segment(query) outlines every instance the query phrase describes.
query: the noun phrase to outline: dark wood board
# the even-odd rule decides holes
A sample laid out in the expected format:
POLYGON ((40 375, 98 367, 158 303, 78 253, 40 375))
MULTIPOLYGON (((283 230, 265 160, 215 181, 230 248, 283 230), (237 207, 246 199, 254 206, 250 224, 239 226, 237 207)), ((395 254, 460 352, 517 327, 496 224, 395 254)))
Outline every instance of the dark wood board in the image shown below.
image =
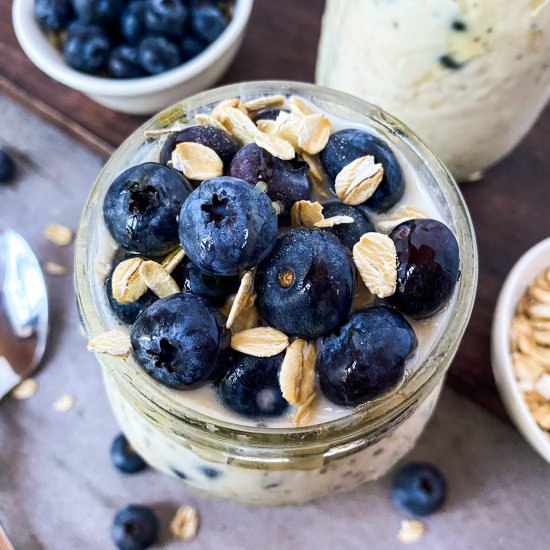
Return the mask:
MULTIPOLYGON (((477 299, 471 322, 449 375, 450 384, 500 417, 504 415, 491 372, 490 355, 490 332, 493 311, 499 290, 507 273, 517 258, 532 245, 550 235, 550 149, 550 109, 547 109, 536 126, 519 148, 503 162, 488 172, 484 181, 462 185, 462 189, 470 208, 476 229, 480 254, 480 275, 477 299)), ((0 90, 16 98, 92 148, 106 156, 134 129, 142 122, 144 118, 118 114, 99 106, 84 96, 51 80, 32 65, 18 46, 11 25, 11 0, 0 0, 0 90)), ((256 0, 250 24, 241 50, 222 82, 226 83, 260 79, 286 79, 312 82, 322 12, 324 0, 256 0)))

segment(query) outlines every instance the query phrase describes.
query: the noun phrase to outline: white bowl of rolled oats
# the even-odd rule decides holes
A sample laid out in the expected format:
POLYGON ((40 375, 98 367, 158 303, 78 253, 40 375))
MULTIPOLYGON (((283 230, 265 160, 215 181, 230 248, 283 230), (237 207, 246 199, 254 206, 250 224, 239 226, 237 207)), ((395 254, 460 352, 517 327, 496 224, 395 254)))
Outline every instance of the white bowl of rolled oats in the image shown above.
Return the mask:
POLYGON ((515 425, 529 443, 546 461, 550 463, 550 238, 547 238, 526 252, 514 266, 503 285, 495 311, 492 330, 492 347, 491 351, 493 370, 501 397, 515 425))

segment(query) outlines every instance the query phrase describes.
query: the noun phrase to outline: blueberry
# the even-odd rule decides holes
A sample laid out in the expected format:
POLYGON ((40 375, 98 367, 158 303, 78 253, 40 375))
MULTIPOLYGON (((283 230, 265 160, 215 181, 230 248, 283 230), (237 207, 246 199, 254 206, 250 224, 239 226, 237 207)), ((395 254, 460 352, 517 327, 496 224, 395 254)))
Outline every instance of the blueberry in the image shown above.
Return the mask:
POLYGON ((252 117, 255 123, 259 120, 276 120, 279 115, 282 111, 281 109, 265 109, 258 112, 252 117))
POLYGON ((460 274, 459 248, 456 238, 447 226, 437 220, 429 219, 418 219, 404 222, 393 229, 390 235, 395 244, 397 252, 397 290, 387 301, 401 311, 416 318, 425 318, 440 310, 450 299, 460 274))
POLYGON ((183 33, 188 15, 188 10, 184 3, 180 0, 147 0, 147 6, 145 12, 145 25, 150 32, 165 35, 179 36, 183 33))
POLYGON ((392 490, 394 501, 403 508, 406 512, 419 516, 423 516, 430 515, 441 507, 445 503, 447 492, 447 488, 445 480, 440 472, 434 466, 424 463, 408 463, 401 468, 393 475, 392 484, 392 490))
POLYGON ((224 131, 219 129, 208 126, 191 126, 171 135, 165 142, 160 155, 160 162, 165 165, 171 160, 171 156, 177 144, 185 142, 192 142, 201 144, 214 150, 227 168, 238 149, 238 145, 232 137, 224 131))
POLYGON ((162 36, 151 36, 143 39, 139 46, 139 58, 141 67, 149 74, 159 74, 171 69, 181 64, 182 61, 180 51, 175 43, 162 36))
POLYGON ((240 283, 240 279, 238 276, 226 277, 204 273, 195 265, 187 260, 184 264, 183 282, 177 281, 177 275, 172 274, 182 289, 209 300, 215 306, 222 306, 230 295, 234 293, 238 290, 240 283))
POLYGON ((126 438, 124 434, 120 433, 113 441, 110 452, 111 461, 116 468, 122 472, 131 474, 132 473, 137 473, 147 468, 147 463, 136 452, 126 438))
POLYGON ((284 398, 281 391, 279 381, 279 370, 284 357, 283 353, 271 357, 263 358, 237 353, 232 358, 231 365, 218 385, 218 389, 221 400, 228 408, 240 414, 258 419, 283 415, 289 404, 284 398))
POLYGON ((377 137, 357 129, 345 129, 333 134, 321 154, 322 163, 327 173, 333 182, 342 168, 357 158, 367 155, 373 155, 377 163, 381 163, 384 169, 383 179, 375 192, 364 204, 377 212, 385 212, 397 203, 403 195, 405 187, 404 178, 401 168, 389 146, 377 137))
POLYGON ((224 276, 236 275, 246 271, 257 265, 268 256, 276 242, 278 225, 276 213, 269 198, 245 181, 230 177, 219 177, 204 182, 191 194, 181 209, 179 220, 179 232, 181 243, 191 261, 203 272, 224 276))
POLYGON ((94 25, 83 25, 79 23, 73 23, 69 28, 67 38, 64 45, 63 54, 64 58, 68 65, 77 70, 88 73, 95 73, 104 68, 107 62, 111 45, 106 32, 100 26, 94 25))
POLYGON ((126 170, 115 179, 108 190, 104 202, 103 211, 106 225, 114 239, 131 253, 155 256, 166 254, 178 245, 178 228, 177 217, 182 205, 190 193, 190 186, 186 179, 176 171, 156 163, 145 163, 126 170))
POLYGON ((339 405, 352 406, 359 405, 382 394, 396 385, 403 376, 406 360, 416 349, 417 339, 411 326, 400 313, 386 306, 376 306, 354 313, 346 323, 318 341, 317 368, 321 390, 329 400, 339 405))
POLYGON ((220 36, 227 26, 228 22, 224 14, 220 8, 214 5, 203 4, 192 10, 191 17, 191 28, 198 37, 204 40, 208 43, 212 43, 220 36))
POLYGON ((207 46, 208 45, 201 40, 191 36, 186 36, 181 40, 180 44, 180 48, 182 56, 182 60, 185 62, 195 57, 204 51, 207 46))
POLYGON ((323 204, 323 215, 327 218, 335 216, 348 216, 354 219, 353 223, 340 224, 326 229, 334 234, 339 238, 341 242, 351 250, 355 244, 359 241, 362 235, 366 233, 375 231, 375 227, 369 215, 365 212, 352 206, 346 205, 338 201, 332 201, 327 203, 323 204))
POLYGON ((308 176, 309 168, 306 163, 298 160, 294 161, 285 161, 273 156, 268 152, 255 144, 248 144, 240 149, 232 160, 228 175, 245 180, 254 186, 257 182, 262 181, 267 184, 267 193, 271 200, 280 202, 283 206, 285 214, 289 214, 292 206, 296 201, 309 199, 311 194, 308 176))
POLYGON ((349 312, 354 294, 355 269, 349 252, 334 235, 328 232, 316 229, 296 228, 279 238, 272 253, 259 267, 254 281, 258 297, 256 302, 262 318, 267 324, 280 330, 289 335, 314 338, 326 333, 335 328, 349 312))
POLYGON ((224 326, 225 322, 224 316, 204 299, 189 293, 181 293, 157 301, 141 313, 131 329, 131 340, 136 358, 146 372, 157 380, 171 387, 182 390, 195 389, 215 377, 225 361, 230 335, 224 326))
POLYGON ((77 18, 81 22, 85 24, 103 24, 111 22, 118 18, 123 8, 124 0, 72 0, 73 8, 77 18))
POLYGON ((215 479, 221 476, 222 472, 221 471, 211 467, 206 467, 206 466, 201 468, 201 470, 207 478, 211 479, 215 479))
POLYGON ((130 504, 118 512, 115 517, 111 529, 111 537, 114 544, 121 550, 144 550, 154 544, 157 538, 159 529, 157 518, 150 508, 143 506, 134 504, 130 504))
POLYGON ((129 44, 138 44, 146 33, 145 24, 145 10, 147 6, 147 0, 137 0, 128 4, 122 14, 120 20, 120 30, 123 37, 129 44))
POLYGON ((4 148, 0 148, 0 184, 10 183, 14 177, 16 168, 15 163, 12 157, 8 151, 4 148))
POLYGON ((122 45, 114 49, 111 53, 108 63, 108 71, 110 76, 116 78, 135 78, 145 75, 139 63, 139 53, 138 48, 126 45, 122 45))
POLYGON ((36 20, 42 29, 46 31, 58 31, 66 29, 73 17, 73 10, 71 0, 35 0, 34 9, 34 15, 36 20))
POLYGON ((155 302, 157 298, 151 291, 147 291, 141 298, 129 303, 118 302, 112 295, 112 280, 110 276, 105 282, 105 292, 112 312, 118 319, 127 324, 133 324, 141 312, 155 302))

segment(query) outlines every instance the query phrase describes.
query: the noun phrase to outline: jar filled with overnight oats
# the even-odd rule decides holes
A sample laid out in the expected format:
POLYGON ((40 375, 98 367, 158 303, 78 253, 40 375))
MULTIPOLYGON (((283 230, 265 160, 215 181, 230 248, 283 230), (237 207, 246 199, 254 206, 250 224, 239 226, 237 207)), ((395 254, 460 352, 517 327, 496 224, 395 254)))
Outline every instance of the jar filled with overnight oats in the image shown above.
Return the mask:
POLYGON ((550 97, 550 0, 364 0, 328 0, 324 17, 317 64, 316 82, 357 96, 382 107, 406 123, 446 165, 458 182, 479 179, 485 170, 508 154, 522 139, 533 125, 550 97))
MULTIPOLYGON (((472 309, 477 279, 477 253, 472 225, 460 192, 446 169, 408 129, 385 112, 361 100, 342 93, 312 85, 282 82, 254 82, 223 87, 185 99, 147 122, 123 143, 102 171, 85 205, 76 243, 76 290, 81 319, 90 341, 105 333, 128 334, 131 329, 114 316, 105 294, 105 281, 111 272, 120 248, 105 225, 103 210, 106 195, 115 178, 129 168, 145 162, 160 162, 175 132, 208 121, 217 105, 230 99, 242 109, 262 106, 262 98, 278 98, 277 110, 292 110, 289 104, 329 120, 331 133, 350 128, 365 131, 385 143, 399 164, 405 182, 404 191, 397 202, 384 212, 370 212, 374 224, 384 234, 404 218, 421 216, 444 223, 456 237, 460 254, 460 276, 446 305, 431 317, 408 319, 418 342, 415 352, 408 358, 402 378, 386 392, 353 407, 337 404, 323 396, 319 389, 305 411, 291 404, 282 414, 259 418, 240 414, 221 403, 215 382, 184 391, 170 387, 149 375, 139 363, 137 354, 97 354, 112 409, 119 424, 134 448, 154 467, 212 495, 242 502, 263 505, 301 504, 334 492, 348 490, 383 475, 414 446, 436 405, 445 374, 457 350, 472 309)), ((302 155, 308 159, 311 200, 325 204, 334 198, 318 155, 302 155)), ((377 302, 357 277, 351 314, 377 302)))

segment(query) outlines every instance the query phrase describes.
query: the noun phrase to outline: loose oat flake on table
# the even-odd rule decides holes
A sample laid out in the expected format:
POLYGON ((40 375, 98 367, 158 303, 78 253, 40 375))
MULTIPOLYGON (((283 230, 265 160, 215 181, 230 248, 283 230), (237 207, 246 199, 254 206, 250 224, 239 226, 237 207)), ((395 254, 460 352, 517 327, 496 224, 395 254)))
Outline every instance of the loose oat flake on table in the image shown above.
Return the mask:
POLYGON ((11 391, 11 395, 16 399, 21 400, 25 400, 30 398, 34 396, 38 390, 38 384, 36 380, 32 378, 28 378, 20 383, 11 391))
POLYGON ((53 405, 54 409, 58 412, 63 413, 69 411, 74 405, 75 401, 75 397, 70 394, 65 394, 56 400, 53 405))
POLYGON ((250 355, 258 357, 270 357, 278 354, 285 350, 289 344, 288 337, 280 331, 270 327, 259 327, 242 331, 233 335, 231 339, 231 348, 237 351, 250 355))
POLYGON ((61 247, 66 246, 72 241, 73 234, 71 229, 66 226, 56 223, 50 225, 45 229, 44 233, 45 237, 56 245, 61 247))
POLYGON ((390 296, 395 293, 397 278, 397 256, 394 242, 387 236, 379 233, 371 232, 363 235, 358 243, 353 246, 353 258, 362 279, 365 284, 371 293, 381 298, 385 298, 390 296))
POLYGON ((401 527, 397 535, 398 540, 405 543, 411 543, 415 542, 419 540, 425 535, 426 531, 426 525, 422 522, 418 520, 414 519, 407 519, 401 521, 401 527))
POLYGON ((44 264, 44 268, 47 273, 54 276, 62 276, 67 274, 67 268, 59 263, 51 261, 45 261, 44 264))
POLYGON ((550 267, 529 286, 520 300, 510 327, 510 338, 511 356, 514 369, 519 388, 530 411, 540 428, 550 433, 550 267))
POLYGON ((120 330, 115 329, 101 334, 92 339, 87 346, 88 351, 106 354, 118 357, 128 357, 132 351, 132 347, 129 335, 120 330))
POLYGON ((177 511, 170 524, 170 530, 173 536, 184 541, 188 541, 194 538, 197 534, 200 522, 198 510, 188 505, 182 505, 177 511))

